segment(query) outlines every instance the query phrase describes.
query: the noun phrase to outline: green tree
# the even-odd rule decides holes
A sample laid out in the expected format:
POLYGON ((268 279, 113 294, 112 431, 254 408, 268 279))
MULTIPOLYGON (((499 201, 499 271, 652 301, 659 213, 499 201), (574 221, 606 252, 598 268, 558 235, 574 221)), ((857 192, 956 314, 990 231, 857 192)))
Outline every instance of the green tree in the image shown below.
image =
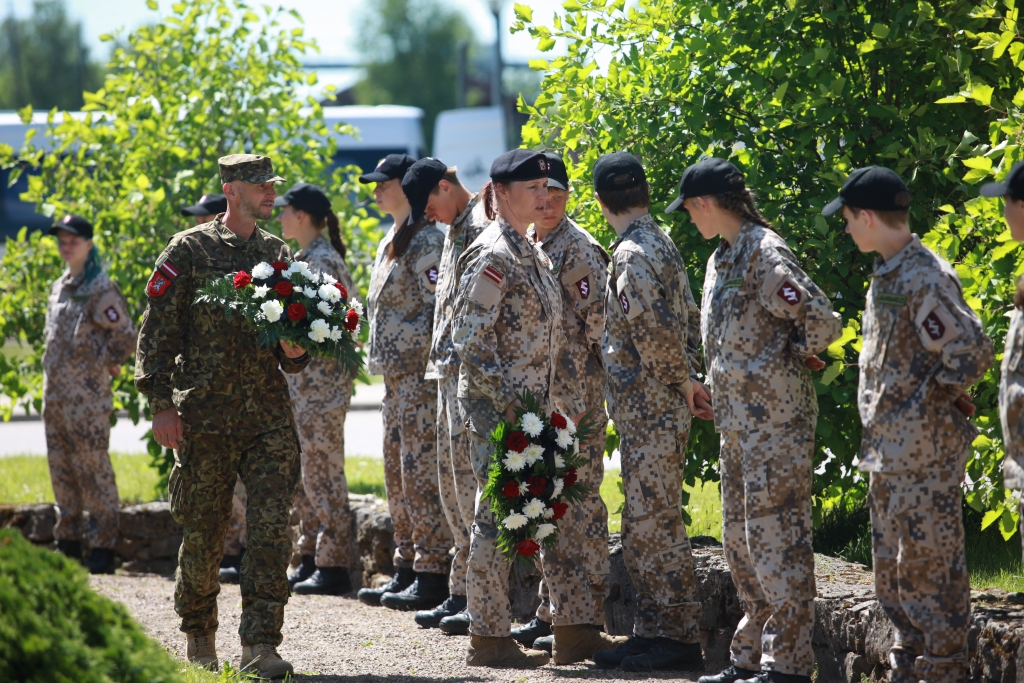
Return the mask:
POLYGON ((81 23, 68 20, 64 0, 34 0, 32 15, 26 19, 19 19, 10 13, 0 25, 0 109, 18 109, 27 105, 43 109, 56 108, 74 110, 82 107, 84 90, 97 90, 104 80, 101 67, 89 58, 89 49, 83 44, 81 23))
MULTIPOLYGON (((744 3, 688 0, 570 0, 549 27, 534 24, 530 7, 516 4, 517 30, 528 30, 546 52, 561 38, 568 47, 565 56, 531 63, 545 75, 540 98, 531 106, 519 104, 532 118, 522 134, 526 145, 562 148, 573 161, 570 176, 581 188, 589 184, 593 161, 605 152, 624 148, 640 156, 648 168, 656 213, 673 198, 682 169, 706 155, 730 157, 742 168, 763 209, 834 302, 845 321, 844 337, 829 349, 829 366, 815 381, 820 403, 815 508, 864 496, 863 481, 853 466, 861 431, 856 405, 859 323, 871 269, 871 258, 858 253, 838 219, 826 220, 819 213, 851 169, 870 164, 890 165, 908 180, 913 194, 912 227, 956 263, 971 303, 998 344, 1006 331, 1005 311, 1021 261, 1017 247, 1007 242, 993 202, 976 199, 974 184, 1018 159, 1021 58, 1023 49, 1014 1, 933 2, 756 0, 744 3), (599 70, 597 57, 606 57, 608 67, 599 70)), ((986 433, 976 444, 971 505, 1002 508, 998 490, 999 438, 994 371, 978 386, 979 423, 986 433)), ((684 215, 663 217, 699 288, 714 243, 705 242, 684 215)), ((697 430, 687 465, 687 476, 716 477, 717 445, 706 424, 697 430)), ((576 192, 574 210, 607 242, 611 237, 588 191, 576 192)))

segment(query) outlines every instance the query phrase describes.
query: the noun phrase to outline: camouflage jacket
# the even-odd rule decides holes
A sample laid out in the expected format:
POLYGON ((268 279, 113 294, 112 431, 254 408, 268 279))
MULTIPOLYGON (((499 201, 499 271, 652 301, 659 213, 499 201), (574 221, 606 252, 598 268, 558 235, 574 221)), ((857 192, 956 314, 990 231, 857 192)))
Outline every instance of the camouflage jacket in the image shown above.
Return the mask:
POLYGON ((435 305, 435 292, 439 274, 438 269, 444 237, 443 230, 424 218, 412 228, 418 229, 402 256, 390 261, 387 256, 388 248, 395 234, 394 226, 379 244, 372 273, 367 302, 367 315, 370 328, 369 339, 368 370, 370 374, 389 374, 424 373, 427 364, 435 305))
POLYGON ((677 249, 668 236, 648 214, 633 222, 612 245, 612 256, 606 293, 606 319, 602 341, 603 357, 607 375, 609 416, 616 421, 647 417, 687 407, 685 396, 692 389, 692 381, 701 366, 701 355, 699 347, 700 311, 692 295, 684 264, 677 249))
POLYGON ((44 374, 44 401, 67 401, 79 404, 93 404, 99 412, 110 412, 112 408, 111 379, 107 368, 123 364, 131 355, 137 336, 124 299, 118 288, 106 273, 101 272, 86 284, 66 272, 52 284, 47 304, 44 334, 45 350, 42 361, 44 374))
POLYGON ((708 262, 703 290, 701 327, 709 379, 714 399, 715 422, 717 431, 751 430, 769 424, 781 424, 797 418, 815 419, 819 410, 811 374, 802 361, 808 357, 823 352, 842 333, 842 323, 827 297, 802 270, 784 240, 772 230, 753 223, 745 223, 732 246, 723 239, 708 262))
MULTIPOLYGON (((350 400, 353 376, 345 373, 338 362, 325 359, 313 359, 302 372, 285 376, 291 397, 296 419, 301 424, 309 418, 346 404, 350 400)), ((295 255, 296 260, 305 261, 313 272, 327 273, 337 279, 347 290, 350 298, 358 295, 343 258, 325 237, 319 236, 304 249, 295 255)))
MULTIPOLYGON (((604 369, 600 345, 604 328, 605 304, 603 295, 607 282, 607 268, 610 258, 602 246, 586 231, 568 217, 564 218, 540 245, 553 263, 552 271, 561 285, 569 346, 580 375, 586 397, 602 396, 602 406, 588 405, 588 410, 595 409, 595 417, 600 418, 604 414, 603 398, 605 391, 604 369)), ((530 228, 529 237, 536 240, 535 230, 530 228)))
POLYGON ((174 235, 156 262, 156 267, 147 287, 148 305, 143 318, 137 349, 135 381, 139 392, 147 396, 153 414, 175 406, 188 432, 225 434, 249 432, 263 433, 294 424, 288 388, 281 370, 291 373, 300 372, 309 362, 309 355, 290 360, 278 346, 271 349, 261 348, 251 327, 240 315, 228 318, 220 305, 194 303, 196 291, 209 281, 238 270, 250 271, 255 264, 292 257, 284 241, 258 228, 248 241, 240 238, 223 225, 221 213, 215 220, 174 235))
POLYGON ((465 248, 471 245, 490 223, 485 214, 479 195, 475 195, 448 229, 439 266, 439 275, 429 362, 426 379, 440 379, 446 377, 457 377, 459 372, 459 360, 454 348, 451 332, 454 302, 461 276, 458 264, 465 248))
POLYGON ((541 249, 500 218, 484 231, 464 254, 458 265, 463 274, 455 300, 452 333, 455 350, 461 362, 458 389, 461 411, 478 433, 489 431, 496 416, 500 418, 506 406, 515 400, 515 393, 528 389, 544 404, 551 405, 573 416, 585 410, 577 370, 568 348, 560 290, 552 274, 550 261, 541 249))
POLYGON ((910 244, 888 261, 876 260, 863 317, 863 344, 859 362, 860 375, 858 401, 863 430, 859 469, 869 472, 895 472, 918 471, 933 467, 962 466, 968 448, 978 431, 952 403, 987 371, 993 361, 992 343, 983 331, 980 320, 965 302, 957 273, 950 265, 921 244, 916 235, 910 244))
POLYGON ((1005 345, 1001 366, 1001 373, 999 389, 999 402, 1005 458, 1003 465, 1004 484, 1009 488, 1019 490, 1024 489, 1024 364, 1021 359, 1024 355, 1024 312, 1015 309, 1012 314, 1010 325, 1006 336, 1005 345))

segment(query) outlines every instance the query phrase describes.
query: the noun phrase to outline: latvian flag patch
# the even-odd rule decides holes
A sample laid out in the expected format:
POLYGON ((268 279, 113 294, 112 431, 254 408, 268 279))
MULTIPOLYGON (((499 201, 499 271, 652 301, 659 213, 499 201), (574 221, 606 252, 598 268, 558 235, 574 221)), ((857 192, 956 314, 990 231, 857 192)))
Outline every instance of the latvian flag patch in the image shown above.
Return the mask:
POLYGON ((504 274, 499 271, 491 265, 487 265, 483 271, 483 275, 496 284, 500 285, 504 279, 504 274))
POLYGON ((159 297, 163 295, 180 273, 179 269, 171 262, 165 260, 163 263, 159 264, 150 279, 147 285, 147 294, 151 297, 159 297))

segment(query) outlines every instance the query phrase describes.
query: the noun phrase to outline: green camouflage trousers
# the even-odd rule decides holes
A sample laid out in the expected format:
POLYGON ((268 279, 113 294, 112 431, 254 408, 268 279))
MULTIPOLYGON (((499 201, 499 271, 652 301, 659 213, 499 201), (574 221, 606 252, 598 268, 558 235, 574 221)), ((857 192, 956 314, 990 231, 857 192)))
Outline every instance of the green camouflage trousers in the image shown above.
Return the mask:
POLYGON ((889 657, 892 683, 953 683, 963 681, 966 674, 967 639, 971 613, 969 577, 966 567, 960 484, 964 467, 951 466, 933 471, 898 473, 871 473, 869 493, 871 516, 875 589, 878 602, 894 625, 895 639, 889 657))
POLYGON ((246 519, 247 548, 241 567, 242 613, 239 634, 244 645, 267 644, 280 645, 285 604, 290 596, 285 572, 292 552, 286 528, 300 470, 298 438, 293 428, 288 427, 261 434, 210 434, 186 432, 169 479, 169 496, 172 515, 184 527, 175 587, 175 610, 182 620, 180 629, 186 633, 217 629, 218 569, 230 515, 236 475, 240 475, 248 496, 246 519))
POLYGON ((247 503, 247 496, 244 486, 241 481, 241 477, 236 475, 236 481, 232 501, 231 514, 224 546, 224 555, 241 555, 246 545, 245 536, 245 510, 247 503))
POLYGON ((720 460, 724 550, 744 613, 731 642, 731 662, 736 666, 752 670, 772 670, 788 674, 810 676, 815 665, 811 642, 814 619, 814 600, 816 592, 812 543, 811 489, 815 424, 806 420, 796 420, 755 430, 722 432, 720 460))

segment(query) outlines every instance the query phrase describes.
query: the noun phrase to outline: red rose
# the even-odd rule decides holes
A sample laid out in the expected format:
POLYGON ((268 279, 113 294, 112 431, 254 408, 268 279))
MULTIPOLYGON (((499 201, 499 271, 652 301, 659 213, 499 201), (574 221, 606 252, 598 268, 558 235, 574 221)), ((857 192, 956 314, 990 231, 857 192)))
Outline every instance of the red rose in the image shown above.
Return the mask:
POLYGON ((249 273, 240 270, 234 277, 233 282, 235 289, 242 289, 251 283, 252 279, 249 273))
POLYGON ((552 504, 552 508, 554 512, 552 519, 553 521, 562 518, 566 513, 569 507, 567 503, 561 502, 557 502, 552 504))
POLYGON ((305 319, 307 312, 305 306, 300 303, 293 303, 287 307, 287 316, 291 321, 296 322, 305 319))
POLYGON ((347 290, 339 281, 333 284, 340 291, 342 299, 347 299, 347 290))
POLYGON ((519 484, 515 481, 509 481, 502 487, 502 492, 506 498, 511 499, 518 497, 520 495, 519 490, 519 484))
POLYGON ((273 289, 282 297, 286 297, 290 296, 293 292, 293 285, 289 282, 283 280, 274 285, 273 289))
POLYGON ((529 557, 533 556, 540 548, 540 545, 536 542, 529 539, 520 541, 517 545, 517 553, 522 556, 529 557))
POLYGON ((506 440, 506 445, 510 450, 521 453, 526 449, 529 443, 525 435, 522 431, 517 431, 511 433, 506 440))
POLYGON ((577 482, 578 478, 578 474, 576 468, 570 468, 563 476, 563 484, 565 488, 571 487, 577 482))
POLYGON ((288 269, 288 264, 283 261, 274 261, 269 265, 275 270, 275 274, 279 274, 283 271, 288 269))
POLYGON ((567 429, 567 422, 565 417, 558 413, 553 412, 550 419, 552 426, 558 429, 567 429))
POLYGON ((547 479, 541 476, 530 476, 528 479, 528 490, 532 495, 537 496, 543 494, 547 486, 547 479))
POLYGON ((354 310, 349 310, 345 319, 345 326, 347 330, 353 333, 355 332, 359 325, 359 314, 354 310))

